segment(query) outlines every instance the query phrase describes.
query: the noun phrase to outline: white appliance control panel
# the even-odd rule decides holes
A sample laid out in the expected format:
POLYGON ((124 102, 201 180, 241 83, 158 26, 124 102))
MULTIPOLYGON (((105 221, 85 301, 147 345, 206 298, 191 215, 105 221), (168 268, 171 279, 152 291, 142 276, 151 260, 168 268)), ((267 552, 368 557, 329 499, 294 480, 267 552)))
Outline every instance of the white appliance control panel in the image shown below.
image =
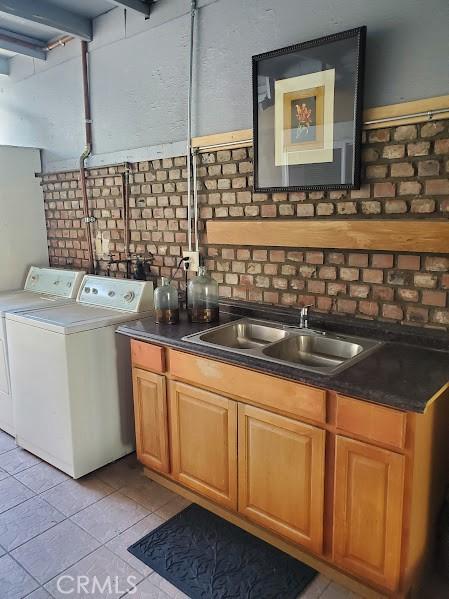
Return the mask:
POLYGON ((90 275, 86 275, 79 291, 77 299, 79 303, 86 304, 138 313, 153 310, 153 282, 137 281, 90 275))
POLYGON ((26 279, 24 290, 43 294, 47 294, 70 299, 76 298, 85 273, 84 271, 67 270, 52 268, 44 268, 31 266, 26 279))

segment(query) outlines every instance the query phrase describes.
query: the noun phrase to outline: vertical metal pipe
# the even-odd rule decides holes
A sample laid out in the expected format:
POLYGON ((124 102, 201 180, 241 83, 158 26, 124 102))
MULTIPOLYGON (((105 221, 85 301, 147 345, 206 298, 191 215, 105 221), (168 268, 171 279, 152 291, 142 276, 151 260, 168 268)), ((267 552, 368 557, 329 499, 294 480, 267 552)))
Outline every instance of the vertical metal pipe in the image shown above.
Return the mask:
POLYGON ((92 149, 92 127, 90 103, 88 69, 88 60, 87 62, 88 49, 87 42, 81 41, 82 76, 85 130, 85 146, 80 158, 80 183, 82 192, 85 229, 88 248, 88 269, 89 273, 94 273, 95 269, 91 226, 92 218, 90 214, 87 192, 85 166, 85 161, 90 154, 92 149))
POLYGON ((122 174, 122 185, 123 207, 124 233, 124 251, 125 257, 127 278, 130 278, 131 273, 130 264, 130 252, 129 250, 130 246, 129 223, 129 184, 130 172, 131 168, 129 163, 124 163, 125 170, 122 174))
POLYGON ((196 0, 191 0, 190 27, 189 63, 188 94, 187 119, 187 184, 188 206, 188 212, 187 216, 188 224, 188 245, 189 251, 192 251, 192 192, 191 188, 192 164, 192 99, 193 73, 193 59, 194 37, 194 33, 196 10, 197 7, 196 0))
POLYGON ((197 151, 193 151, 193 185, 194 187, 193 192, 194 202, 193 200, 194 220, 194 225, 195 247, 195 251, 197 252, 199 251, 198 228, 198 200, 197 177, 197 160, 198 156, 197 151))
POLYGON ((82 74, 83 88, 84 113, 85 119, 85 142, 90 154, 92 147, 92 122, 91 118, 90 95, 89 83, 88 60, 88 45, 86 41, 81 41, 82 74))

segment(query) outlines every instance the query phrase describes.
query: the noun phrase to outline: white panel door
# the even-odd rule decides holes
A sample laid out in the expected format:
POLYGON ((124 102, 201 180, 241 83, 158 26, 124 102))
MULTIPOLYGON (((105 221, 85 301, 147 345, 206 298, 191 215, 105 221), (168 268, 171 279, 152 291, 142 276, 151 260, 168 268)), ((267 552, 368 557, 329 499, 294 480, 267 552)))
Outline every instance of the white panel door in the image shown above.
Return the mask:
POLYGON ((35 177, 35 173, 41 171, 40 153, 37 149, 0 146, 0 291, 15 289, 23 287, 26 273, 30 265, 48 266, 48 255, 43 196, 40 179, 35 177))

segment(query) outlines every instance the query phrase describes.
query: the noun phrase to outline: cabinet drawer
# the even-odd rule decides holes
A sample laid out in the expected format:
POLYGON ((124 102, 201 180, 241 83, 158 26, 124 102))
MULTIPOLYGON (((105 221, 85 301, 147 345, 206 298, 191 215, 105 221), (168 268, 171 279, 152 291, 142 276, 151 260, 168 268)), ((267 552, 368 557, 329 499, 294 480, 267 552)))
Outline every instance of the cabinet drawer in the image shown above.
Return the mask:
POLYGON ((220 393, 256 404, 293 417, 304 418, 324 423, 326 419, 326 391, 239 367, 223 363, 206 358, 173 350, 168 350, 169 370, 172 376, 199 386, 206 387, 220 393))
POLYGON ((337 398, 336 425, 338 429, 344 432, 355 434, 366 439, 402 449, 405 447, 406 429, 406 415, 405 413, 360 400, 338 395, 337 398))
POLYGON ((131 354, 133 366, 136 366, 148 370, 161 373, 165 372, 165 349, 161 347, 133 339, 131 341, 131 354))

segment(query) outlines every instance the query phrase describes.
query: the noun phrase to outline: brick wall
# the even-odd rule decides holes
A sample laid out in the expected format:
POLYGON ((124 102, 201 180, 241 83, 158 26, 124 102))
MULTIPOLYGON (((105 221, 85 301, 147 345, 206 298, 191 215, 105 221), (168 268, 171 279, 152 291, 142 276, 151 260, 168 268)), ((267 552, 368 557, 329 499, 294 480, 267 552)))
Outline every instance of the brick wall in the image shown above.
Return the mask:
MULTIPOLYGON (((449 329, 449 247, 447 255, 399 254, 391 252, 312 250, 305 248, 223 247, 202 245, 207 265, 220 285, 220 293, 224 297, 283 305, 312 304, 319 310, 421 326, 429 326, 449 329)), ((200 155, 199 192, 201 225, 208 219, 261 218, 374 218, 381 224, 382 218, 420 218, 449 217, 449 120, 417 125, 408 125, 365 132, 363 150, 363 184, 360 190, 348 192, 328 192, 257 194, 252 192, 252 148, 226 150, 200 155)), ((187 241, 187 210, 185 156, 134 164, 130 182, 131 252, 154 255, 152 271, 157 276, 173 274, 187 241)), ((50 259, 53 265, 85 266, 87 248, 82 221, 81 198, 77 172, 44 175, 43 181, 50 259)), ((94 228, 110 238, 110 251, 123 258, 122 166, 90 170, 88 182, 91 207, 97 220, 94 228)), ((125 267, 119 266, 115 274, 121 277, 125 267)), ((106 263, 100 262, 101 273, 105 271, 106 263)), ((181 272, 177 281, 182 285, 181 272)))

